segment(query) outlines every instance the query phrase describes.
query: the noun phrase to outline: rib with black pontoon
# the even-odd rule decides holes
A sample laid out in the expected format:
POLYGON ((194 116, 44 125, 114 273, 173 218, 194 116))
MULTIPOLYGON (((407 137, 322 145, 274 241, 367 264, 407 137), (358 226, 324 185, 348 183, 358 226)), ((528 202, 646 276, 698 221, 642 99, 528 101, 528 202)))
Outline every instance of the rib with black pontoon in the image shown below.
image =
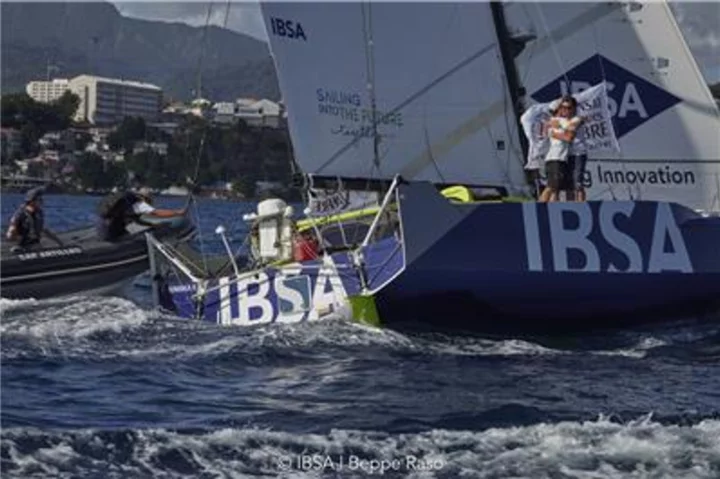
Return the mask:
POLYGON ((130 235, 115 242, 102 241, 98 239, 94 227, 90 226, 57 234, 64 246, 60 246, 48 239, 43 239, 41 244, 25 250, 13 251, 13 244, 4 241, 2 245, 2 261, 0 279, 0 294, 3 298, 16 299, 39 299, 77 294, 106 294, 115 291, 149 268, 147 244, 144 233, 151 232, 157 239, 174 244, 187 240, 194 234, 194 227, 187 217, 178 217, 156 222, 153 226, 128 225, 130 235))

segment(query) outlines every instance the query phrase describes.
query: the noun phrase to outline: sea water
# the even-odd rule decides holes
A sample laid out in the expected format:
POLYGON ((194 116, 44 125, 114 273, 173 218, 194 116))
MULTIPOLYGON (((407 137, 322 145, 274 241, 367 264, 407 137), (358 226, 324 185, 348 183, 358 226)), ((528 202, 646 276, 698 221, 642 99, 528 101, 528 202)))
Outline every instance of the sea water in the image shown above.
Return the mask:
MULTIPOLYGON (((561 338, 466 338, 435 334, 413 336, 337 321, 246 329, 221 328, 152 313, 148 289, 130 286, 117 297, 80 297, 44 300, 2 301, 1 344, 2 374, 0 463, 3 478, 312 477, 646 478, 720 478, 720 321, 701 324, 688 320, 632 330, 561 338)), ((241 241, 245 230, 241 218, 253 205, 202 199, 197 206, 203 236, 196 246, 221 252, 222 245, 212 231, 221 222, 227 227, 233 242, 241 241)), ((45 199, 48 225, 59 230, 91 222, 98 198, 48 195, 45 199)), ((2 195, 3 230, 21 195, 2 195)), ((180 207, 184 200, 159 199, 160 206, 180 207)))

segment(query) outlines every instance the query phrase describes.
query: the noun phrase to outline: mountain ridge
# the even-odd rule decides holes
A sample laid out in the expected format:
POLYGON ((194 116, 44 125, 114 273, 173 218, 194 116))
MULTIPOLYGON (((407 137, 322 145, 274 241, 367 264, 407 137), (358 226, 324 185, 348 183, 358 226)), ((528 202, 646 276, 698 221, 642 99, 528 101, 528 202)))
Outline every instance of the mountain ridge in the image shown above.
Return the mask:
MULTIPOLYGON (((155 84, 163 88, 166 96, 177 100, 187 100, 196 97, 197 76, 205 28, 191 26, 178 22, 156 21, 125 17, 110 3, 4 3, 0 4, 2 16, 1 21, 2 84, 4 92, 23 91, 28 81, 46 79, 48 65, 60 67, 49 76, 67 78, 82 74, 88 74, 136 80, 155 84)), ((205 39, 205 50, 202 60, 202 96, 214 101, 231 100, 240 97, 262 97, 278 101, 280 94, 273 63, 266 43, 250 36, 216 26, 209 26, 205 39)))

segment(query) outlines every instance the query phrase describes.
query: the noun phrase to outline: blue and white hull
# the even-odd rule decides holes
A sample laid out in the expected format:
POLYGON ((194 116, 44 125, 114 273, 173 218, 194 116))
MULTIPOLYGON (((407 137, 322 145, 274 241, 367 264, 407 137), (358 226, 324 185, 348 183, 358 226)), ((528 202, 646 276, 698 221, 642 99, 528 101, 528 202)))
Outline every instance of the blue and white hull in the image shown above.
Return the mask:
POLYGON ((625 326, 672 316, 720 309, 720 217, 705 217, 677 204, 650 201, 523 203, 453 204, 442 198, 429 183, 399 186, 399 199, 402 235, 405 240, 406 267, 395 279, 375 294, 378 309, 384 324, 490 331, 535 332, 625 326))
POLYGON ((350 318, 353 312, 348 298, 361 295, 367 288, 380 289, 393 279, 403 268, 401 243, 396 238, 388 238, 363 248, 363 268, 357 266, 352 253, 340 252, 315 260, 272 266, 206 281, 184 278, 177 275, 158 275, 158 304, 164 309, 180 317, 199 320, 223 326, 256 326, 278 323, 284 324, 309 322, 330 318, 350 318))
POLYGON ((674 203, 643 201, 540 203, 450 203, 431 184, 402 184, 396 189, 397 231, 352 252, 339 252, 317 260, 265 268, 208 281, 166 279, 160 282, 159 303, 181 317, 200 319, 216 324, 241 326, 314 321, 335 313, 355 316, 349 297, 373 297, 380 323, 388 327, 439 330, 459 330, 487 332, 539 333, 629 326, 707 311, 720 311, 720 217, 707 217, 674 203))

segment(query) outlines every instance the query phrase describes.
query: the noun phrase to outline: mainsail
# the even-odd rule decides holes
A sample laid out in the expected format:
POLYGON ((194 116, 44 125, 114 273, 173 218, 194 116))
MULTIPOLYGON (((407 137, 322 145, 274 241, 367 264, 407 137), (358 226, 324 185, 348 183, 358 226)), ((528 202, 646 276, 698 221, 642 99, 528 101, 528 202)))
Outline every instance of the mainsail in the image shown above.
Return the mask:
POLYGON ((610 107, 616 132, 619 138, 620 152, 615 154, 591 155, 586 178, 589 199, 637 199, 674 201, 696 209, 720 212, 720 114, 667 5, 661 2, 597 3, 563 3, 514 3, 506 6, 506 17, 511 29, 518 31, 533 31, 538 39, 528 44, 516 61, 529 98, 539 103, 551 101, 564 93, 575 93, 605 81, 609 84, 610 107))
POLYGON ((262 8, 285 102, 288 108, 289 126, 298 163, 305 173, 328 177, 389 179, 400 173, 406 180, 423 180, 441 183, 502 186, 517 192, 525 187, 522 154, 495 32, 488 3, 299 3, 266 2, 262 8), (373 141, 379 139, 376 161, 373 141), (377 130, 373 130, 373 113, 377 120, 377 130))

